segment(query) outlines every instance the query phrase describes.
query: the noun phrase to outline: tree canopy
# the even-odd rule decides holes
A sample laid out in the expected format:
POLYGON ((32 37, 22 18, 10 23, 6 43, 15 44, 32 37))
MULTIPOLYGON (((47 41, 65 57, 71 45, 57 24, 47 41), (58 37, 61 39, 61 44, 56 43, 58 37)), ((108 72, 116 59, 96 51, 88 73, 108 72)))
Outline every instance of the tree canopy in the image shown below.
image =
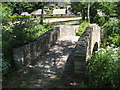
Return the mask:
POLYGON ((3 2, 2 4, 7 6, 8 7, 13 9, 12 12, 12 14, 17 13, 19 14, 23 12, 27 12, 31 13, 33 11, 37 9, 42 8, 42 2, 3 2))
MULTIPOLYGON (((119 7, 119 3, 111 2, 90 2, 90 20, 93 21, 95 21, 93 19, 95 18, 96 20, 95 16, 97 15, 97 10, 99 10, 105 13, 105 15, 109 17, 109 16, 116 15, 118 11, 116 10, 119 10, 115 8, 119 7)), ((77 14, 77 12, 81 12, 82 15, 82 19, 85 20, 85 16, 87 16, 88 2, 73 2, 71 3, 72 11, 74 14, 77 14)))

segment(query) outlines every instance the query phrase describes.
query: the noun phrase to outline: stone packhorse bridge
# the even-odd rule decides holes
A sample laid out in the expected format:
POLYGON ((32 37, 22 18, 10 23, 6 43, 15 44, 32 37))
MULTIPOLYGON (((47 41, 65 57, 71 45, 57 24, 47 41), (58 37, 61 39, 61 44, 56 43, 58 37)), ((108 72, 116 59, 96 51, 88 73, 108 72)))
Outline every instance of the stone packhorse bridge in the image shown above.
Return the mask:
POLYGON ((65 71, 69 70, 74 72, 75 73, 79 74, 81 73, 85 73, 86 61, 91 57, 93 53, 100 45, 100 27, 95 24, 93 24, 86 28, 86 29, 82 35, 80 36, 76 36, 76 30, 79 28, 74 26, 62 25, 58 26, 52 30, 49 31, 44 34, 38 38, 33 42, 29 44, 27 44, 18 48, 16 48, 13 50, 14 56, 14 60, 17 67, 20 68, 24 66, 31 68, 38 72, 49 75, 50 76, 56 75, 60 75, 65 71))
POLYGON ((74 72, 77 73, 85 73, 86 61, 88 61, 91 57, 92 55, 100 46, 101 37, 99 36, 101 36, 100 27, 95 24, 93 24, 88 27, 86 29, 82 35, 80 37, 75 48, 73 53, 74 59, 74 72))

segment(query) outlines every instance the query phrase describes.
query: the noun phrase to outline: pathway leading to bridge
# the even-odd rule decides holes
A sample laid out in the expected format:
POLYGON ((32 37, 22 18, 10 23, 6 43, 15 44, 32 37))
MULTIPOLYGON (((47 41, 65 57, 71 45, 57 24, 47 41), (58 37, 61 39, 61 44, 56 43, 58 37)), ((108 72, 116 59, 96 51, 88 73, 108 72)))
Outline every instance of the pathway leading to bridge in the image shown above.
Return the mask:
POLYGON ((39 58, 38 62, 36 62, 29 66, 32 69, 36 72, 40 73, 44 76, 37 79, 40 80, 34 85, 30 86, 32 87, 39 88, 44 87, 49 81, 50 83, 51 78, 55 78, 54 77, 62 75, 63 69, 64 71, 65 64, 67 60, 67 59, 74 48, 79 38, 79 36, 66 36, 64 37, 59 39, 56 43, 52 48, 50 48, 49 52, 48 52, 43 56, 40 58, 39 58))

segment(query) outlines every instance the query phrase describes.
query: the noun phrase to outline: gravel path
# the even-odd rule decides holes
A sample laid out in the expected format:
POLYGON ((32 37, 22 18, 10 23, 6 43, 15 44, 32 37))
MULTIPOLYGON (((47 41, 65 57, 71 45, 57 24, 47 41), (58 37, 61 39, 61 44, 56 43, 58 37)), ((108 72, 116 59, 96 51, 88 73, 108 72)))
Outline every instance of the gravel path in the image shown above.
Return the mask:
POLYGON ((64 37, 59 39, 54 46, 54 47, 51 48, 48 53, 46 53, 43 57, 39 58, 38 62, 37 62, 30 66, 31 70, 32 68, 34 72, 38 72, 42 74, 45 77, 39 78, 40 81, 36 84, 32 86, 29 87, 39 88, 43 87, 48 83, 49 83, 51 79, 57 76, 60 76, 62 73, 64 69, 66 61, 67 61, 67 59, 74 48, 77 41, 78 41, 79 37, 80 36, 66 36, 64 37))
POLYGON ((47 19, 43 21, 46 22, 50 22, 48 23, 54 22, 63 21, 76 20, 80 20, 81 18, 82 17, 77 17, 75 18, 57 18, 47 19))

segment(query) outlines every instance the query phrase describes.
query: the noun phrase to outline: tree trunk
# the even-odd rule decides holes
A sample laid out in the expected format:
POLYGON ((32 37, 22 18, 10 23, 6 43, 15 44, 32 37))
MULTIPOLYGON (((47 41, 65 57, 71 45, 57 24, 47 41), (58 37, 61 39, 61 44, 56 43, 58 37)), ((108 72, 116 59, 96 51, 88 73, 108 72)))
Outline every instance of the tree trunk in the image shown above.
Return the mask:
POLYGON ((41 13, 40 24, 43 24, 43 14, 44 6, 44 2, 42 2, 42 9, 41 13))
POLYGON ((90 22, 90 0, 88 3, 88 7, 87 16, 87 21, 90 22))
POLYGON ((85 20, 85 10, 82 10, 82 20, 85 20))

